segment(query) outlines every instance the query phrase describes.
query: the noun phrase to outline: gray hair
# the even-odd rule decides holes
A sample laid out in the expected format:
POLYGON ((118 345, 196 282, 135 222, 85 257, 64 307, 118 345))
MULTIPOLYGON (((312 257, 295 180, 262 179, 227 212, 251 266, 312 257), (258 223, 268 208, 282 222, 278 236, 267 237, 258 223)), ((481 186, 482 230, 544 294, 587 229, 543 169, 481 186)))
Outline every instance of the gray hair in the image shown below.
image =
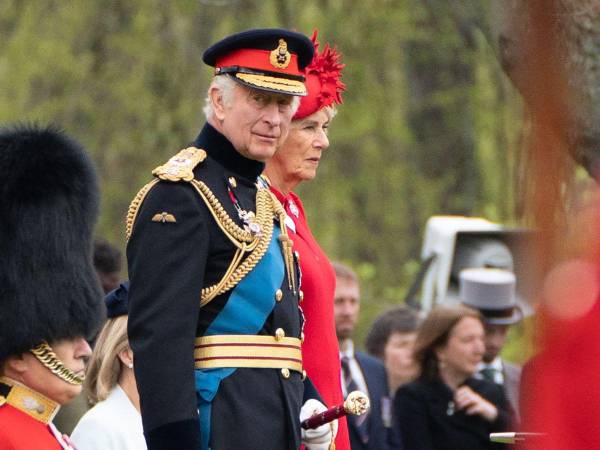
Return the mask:
MULTIPOLYGON (((210 95, 208 94, 213 87, 218 88, 222 95, 224 105, 230 106, 233 98, 233 93, 237 84, 231 76, 227 75, 220 75, 214 77, 207 91, 207 95, 205 100, 205 104, 203 111, 207 120, 210 120, 214 115, 214 111, 210 95)), ((291 103, 292 111, 292 117, 296 112, 300 104, 300 97, 294 96, 291 103)))
POLYGON ((213 87, 217 88, 221 92, 224 104, 228 106, 230 105, 233 98, 233 94, 236 84, 236 83, 230 76, 226 75, 224 76, 215 76, 212 81, 207 91, 207 95, 205 100, 205 104, 203 111, 207 120, 211 119, 214 115, 214 111, 210 95, 208 94, 213 87))

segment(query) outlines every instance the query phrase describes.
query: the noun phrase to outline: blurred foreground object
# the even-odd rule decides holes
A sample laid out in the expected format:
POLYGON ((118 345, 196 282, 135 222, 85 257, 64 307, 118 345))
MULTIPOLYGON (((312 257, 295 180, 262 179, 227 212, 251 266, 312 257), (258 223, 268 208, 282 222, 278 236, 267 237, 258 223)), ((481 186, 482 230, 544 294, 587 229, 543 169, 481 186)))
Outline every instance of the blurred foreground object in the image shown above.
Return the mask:
POLYGON ((544 440, 547 435, 545 433, 523 432, 501 432, 497 433, 490 433, 490 442, 509 444, 514 444, 525 441, 530 442, 539 442, 544 440))

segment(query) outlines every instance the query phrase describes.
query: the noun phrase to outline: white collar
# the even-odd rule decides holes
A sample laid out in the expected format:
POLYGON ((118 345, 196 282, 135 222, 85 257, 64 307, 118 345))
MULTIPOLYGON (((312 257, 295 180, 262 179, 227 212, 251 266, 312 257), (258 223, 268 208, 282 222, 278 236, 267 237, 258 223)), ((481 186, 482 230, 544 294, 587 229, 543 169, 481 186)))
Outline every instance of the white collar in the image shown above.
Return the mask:
POLYGON ((345 351, 340 351, 340 357, 345 357, 349 359, 353 359, 354 357, 354 345, 352 340, 347 338, 344 342, 345 351))
POLYGON ((490 368, 500 372, 504 371, 503 370, 503 366, 501 357, 497 356, 491 363, 485 363, 483 362, 479 363, 477 368, 479 372, 480 371, 486 368, 490 368))

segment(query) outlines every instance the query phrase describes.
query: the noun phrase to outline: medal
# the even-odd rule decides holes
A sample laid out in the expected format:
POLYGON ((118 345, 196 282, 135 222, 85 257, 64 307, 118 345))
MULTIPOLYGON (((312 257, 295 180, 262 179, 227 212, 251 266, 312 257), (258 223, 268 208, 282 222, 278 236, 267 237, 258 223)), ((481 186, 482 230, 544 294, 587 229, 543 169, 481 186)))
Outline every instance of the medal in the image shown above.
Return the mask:
POLYGON ((238 217, 242 220, 243 224, 245 230, 249 232, 254 236, 260 236, 262 232, 260 225, 256 222, 255 217, 255 213, 251 211, 247 211, 241 208, 237 199, 235 195, 228 185, 228 193, 231 200, 238 214, 238 217))

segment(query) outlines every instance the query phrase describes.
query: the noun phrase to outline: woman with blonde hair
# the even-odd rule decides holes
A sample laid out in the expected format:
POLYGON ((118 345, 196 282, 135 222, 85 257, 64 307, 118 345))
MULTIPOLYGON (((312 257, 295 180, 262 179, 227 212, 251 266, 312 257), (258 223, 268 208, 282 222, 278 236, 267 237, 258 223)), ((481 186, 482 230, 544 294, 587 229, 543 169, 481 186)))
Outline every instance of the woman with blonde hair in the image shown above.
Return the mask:
POLYGON ((87 395, 94 406, 81 419, 72 434, 72 439, 78 450, 145 450, 147 447, 144 439, 140 412, 139 397, 133 371, 133 354, 128 342, 127 331, 128 281, 106 296, 107 315, 108 319, 97 339, 88 368, 84 388, 87 395))
POLYGON ((399 388, 394 400, 394 407, 405 450, 450 450, 461 448, 472 450, 490 450, 498 447, 489 440, 489 433, 504 430, 509 423, 508 404, 501 386, 491 382, 474 378, 477 366, 484 354, 484 328, 481 313, 463 306, 439 306, 431 311, 419 330, 414 349, 414 356, 419 365, 420 373, 418 379, 399 388))

